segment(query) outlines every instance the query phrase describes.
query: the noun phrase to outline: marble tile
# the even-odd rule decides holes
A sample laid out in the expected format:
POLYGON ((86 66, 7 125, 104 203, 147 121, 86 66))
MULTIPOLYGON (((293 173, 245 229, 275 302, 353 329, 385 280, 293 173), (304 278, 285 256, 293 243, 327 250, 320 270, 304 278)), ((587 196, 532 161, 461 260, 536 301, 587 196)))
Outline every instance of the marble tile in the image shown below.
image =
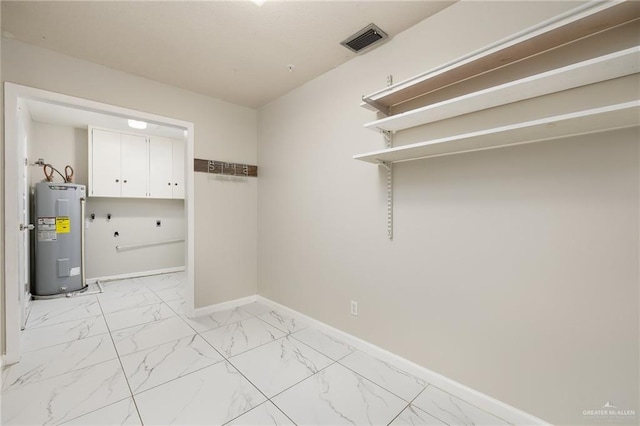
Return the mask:
POLYGON ((111 331, 119 330, 125 328, 157 321, 171 317, 176 316, 176 313, 165 304, 161 303, 126 310, 113 312, 105 315, 105 319, 111 331))
POLYGON ((411 425, 419 426, 426 425, 436 425, 434 426, 443 425, 448 425, 445 423, 432 416, 416 407, 410 404, 406 409, 401 412, 389 425, 396 425, 400 426, 411 425))
POLYGON ((185 298, 185 291, 183 286, 177 286, 158 290, 154 290, 155 294, 159 297, 164 301, 181 300, 185 298))
POLYGON ((39 349, 55 345, 85 338, 109 332, 105 322, 104 317, 100 315, 54 325, 41 327, 32 329, 28 328, 22 332, 21 341, 21 351, 25 352, 39 349))
POLYGON ((19 362, 5 367, 2 372, 2 390, 15 389, 33 383, 106 361, 117 357, 113 343, 109 334, 100 335, 57 345, 38 350, 23 353, 19 362))
POLYGON ((160 290, 184 285, 185 280, 185 276, 184 271, 180 273, 163 274, 141 277, 139 278, 144 285, 153 290, 160 290))
POLYGON ((414 398, 427 386, 427 382, 372 356, 361 351, 357 351, 339 361, 343 365, 399 396, 409 402, 414 398))
POLYGON ((224 358, 203 339, 197 335, 193 335, 120 358, 133 393, 135 394, 222 361, 224 358))
POLYGON ((272 310, 267 313, 259 316, 259 318, 268 323, 285 332, 290 333, 300 330, 309 326, 307 324, 293 317, 288 316, 274 310, 272 310))
POLYGON ((279 338, 285 336, 285 333, 256 318, 250 318, 243 321, 237 322, 205 332, 201 334, 207 341, 221 353, 228 358, 279 338))
POLYGON ((333 425, 354 424, 385 425, 390 422, 406 407, 407 403, 391 393, 342 366, 336 363, 273 398, 273 403, 285 412, 296 424, 305 425, 333 425))
POLYGON ((96 296, 78 296, 71 298, 61 298, 49 300, 38 300, 34 301, 26 326, 29 329, 72 321, 95 316, 102 314, 96 296))
POLYGON ((119 355, 122 356, 185 337, 193 335, 193 331, 181 318, 177 316, 158 321, 128 328, 112 332, 112 336, 119 355))
POLYGON ((413 405, 435 417, 440 420, 449 424, 462 425, 507 425, 509 423, 467 402, 437 388, 430 385, 412 402, 413 405))
POLYGON ((184 318, 197 332, 202 332, 240 321, 247 319, 252 318, 250 314, 238 308, 225 310, 211 313, 211 314, 190 318, 184 318))
POLYGON ((174 301, 169 301, 165 302, 167 306, 168 306, 175 312, 179 315, 184 316, 186 315, 185 304, 185 300, 172 300, 174 301))
POLYGON ((257 302, 253 302, 245 305, 240 306, 241 309, 255 316, 259 316, 267 313, 271 311, 272 309, 268 306, 257 302))
POLYGON ((64 424, 66 425, 87 426, 112 426, 116 425, 127 426, 142 425, 140 418, 139 418, 135 404, 132 398, 129 398, 110 405, 74 419, 64 424))
POLYGON ((49 425, 64 422, 127 398, 130 394, 123 371, 118 360, 111 360, 13 390, 2 392, 2 424, 10 424, 49 425))
POLYGON ((147 292, 143 293, 139 293, 134 295, 128 296, 126 294, 120 297, 115 297, 99 298, 100 305, 104 314, 136 308, 160 303, 163 301, 152 292, 147 292))
POLYGON ((241 426, 272 425, 276 426, 283 425, 295 425, 292 421, 276 407, 273 403, 266 401, 266 402, 251 410, 228 423, 229 426, 234 425, 241 426))
POLYGON ((237 417, 254 407, 265 401, 265 397, 226 361, 213 365, 136 395, 135 398, 143 423, 150 425, 166 425, 170 424, 181 425, 199 424, 206 425, 219 425, 237 417))
POLYGON ((139 294, 152 292, 152 290, 145 285, 143 283, 139 278, 130 278, 132 279, 127 279, 107 282, 102 284, 104 292, 96 296, 100 299, 104 299, 114 297, 133 296, 139 294))
POLYGON ((315 373, 332 363, 332 360, 298 341, 287 336, 234 357, 231 361, 236 368, 240 371, 269 398, 279 393, 298 382, 315 373))
POLYGON ((294 333, 292 336, 327 356, 335 360, 340 359, 356 350, 356 349, 342 341, 313 328, 307 328, 294 333))

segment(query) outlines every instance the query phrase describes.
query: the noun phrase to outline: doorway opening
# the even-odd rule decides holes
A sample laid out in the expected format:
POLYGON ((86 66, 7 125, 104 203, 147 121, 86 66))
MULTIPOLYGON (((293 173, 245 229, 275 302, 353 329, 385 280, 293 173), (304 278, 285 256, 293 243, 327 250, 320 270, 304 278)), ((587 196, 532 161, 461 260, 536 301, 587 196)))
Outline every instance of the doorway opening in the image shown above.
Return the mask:
MULTIPOLYGON (((138 210, 145 207, 144 202, 163 203, 152 208, 176 212, 173 216, 181 216, 182 222, 153 218, 153 226, 182 226, 185 279, 184 295, 186 316, 192 317, 194 310, 194 199, 193 176, 194 129, 193 123, 149 113, 111 105, 11 83, 5 83, 5 153, 4 212, 5 222, 4 235, 5 289, 5 347, 4 364, 16 363, 20 358, 20 336, 25 320, 24 308, 28 297, 29 265, 29 186, 40 177, 29 176, 30 164, 38 163, 38 158, 31 158, 29 147, 34 141, 28 130, 29 113, 38 117, 39 127, 34 133, 46 134, 57 129, 70 132, 71 150, 76 150, 81 171, 82 179, 87 179, 87 157, 85 153, 92 129, 101 129, 124 135, 143 135, 150 145, 156 138, 158 146, 165 146, 172 141, 176 142, 173 147, 177 164, 173 170, 180 170, 180 175, 171 180, 172 185, 182 184, 184 191, 173 191, 174 196, 163 195, 149 200, 134 197, 126 198, 106 198, 95 195, 93 207, 94 212, 87 211, 82 221, 82 227, 90 227, 97 216, 101 223, 110 221, 113 214, 112 209, 123 209, 138 210), (146 123, 148 128, 143 131, 130 129, 128 119, 146 123)), ((136 276, 136 272, 126 274, 97 269, 98 262, 93 262, 93 269, 87 277, 88 282, 102 278, 136 276)), ((52 143, 47 153, 55 162, 55 147, 52 143)), ((38 138, 40 144, 39 152, 46 148, 41 134, 38 138)), ((171 244, 182 240, 168 240, 161 242, 171 244)))

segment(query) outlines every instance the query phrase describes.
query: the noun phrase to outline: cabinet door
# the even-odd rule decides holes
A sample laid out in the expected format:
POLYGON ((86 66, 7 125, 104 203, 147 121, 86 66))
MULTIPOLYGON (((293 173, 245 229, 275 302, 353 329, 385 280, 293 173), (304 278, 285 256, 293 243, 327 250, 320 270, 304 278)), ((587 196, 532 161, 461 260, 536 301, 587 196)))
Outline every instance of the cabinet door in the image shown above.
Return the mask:
POLYGON ((90 194, 93 196, 118 197, 122 194, 120 193, 121 185, 121 165, 120 134, 113 132, 93 129, 91 137, 91 160, 92 166, 90 172, 90 194))
POLYGON ((184 199, 185 189, 185 179, 184 148, 185 146, 183 141, 177 140, 173 141, 172 159, 173 197, 173 198, 184 199))
POLYGON ((121 174, 121 197, 146 197, 148 193, 148 154, 146 137, 134 135, 121 134, 121 165, 122 169, 121 174))
POLYGON ((150 197, 155 198, 172 198, 173 191, 172 168, 172 150, 173 140, 157 137, 151 137, 149 145, 149 181, 150 197))

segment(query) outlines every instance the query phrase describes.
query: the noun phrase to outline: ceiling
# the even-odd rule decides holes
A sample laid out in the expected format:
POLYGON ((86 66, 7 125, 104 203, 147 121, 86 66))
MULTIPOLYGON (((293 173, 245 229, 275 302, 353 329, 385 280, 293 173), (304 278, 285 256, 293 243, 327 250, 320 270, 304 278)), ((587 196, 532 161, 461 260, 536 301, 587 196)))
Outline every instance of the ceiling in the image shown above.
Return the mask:
POLYGON ((249 0, 207 1, 11 1, 2 0, 2 35, 140 76, 256 109, 356 56, 338 43, 372 22, 392 37, 450 5, 454 1, 376 1, 302 1, 268 0, 261 7, 249 0), (292 63, 296 68, 291 72, 286 67, 292 63))
POLYGON ((164 137, 176 139, 185 139, 185 130, 180 128, 150 123, 148 123, 146 130, 139 130, 133 129, 128 126, 128 118, 90 111, 77 108, 73 108, 51 103, 29 99, 25 101, 31 117, 33 121, 72 127, 76 128, 87 129, 89 125, 125 132, 164 137))

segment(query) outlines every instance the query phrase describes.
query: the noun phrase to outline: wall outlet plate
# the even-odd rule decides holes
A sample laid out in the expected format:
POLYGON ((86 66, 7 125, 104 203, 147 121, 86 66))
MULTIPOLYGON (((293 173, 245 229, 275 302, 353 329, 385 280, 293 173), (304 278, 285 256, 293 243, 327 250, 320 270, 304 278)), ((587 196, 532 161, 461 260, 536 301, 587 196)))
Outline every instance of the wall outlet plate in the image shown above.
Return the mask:
POLYGON ((350 304, 350 311, 351 315, 356 316, 358 316, 358 302, 352 300, 350 304))

